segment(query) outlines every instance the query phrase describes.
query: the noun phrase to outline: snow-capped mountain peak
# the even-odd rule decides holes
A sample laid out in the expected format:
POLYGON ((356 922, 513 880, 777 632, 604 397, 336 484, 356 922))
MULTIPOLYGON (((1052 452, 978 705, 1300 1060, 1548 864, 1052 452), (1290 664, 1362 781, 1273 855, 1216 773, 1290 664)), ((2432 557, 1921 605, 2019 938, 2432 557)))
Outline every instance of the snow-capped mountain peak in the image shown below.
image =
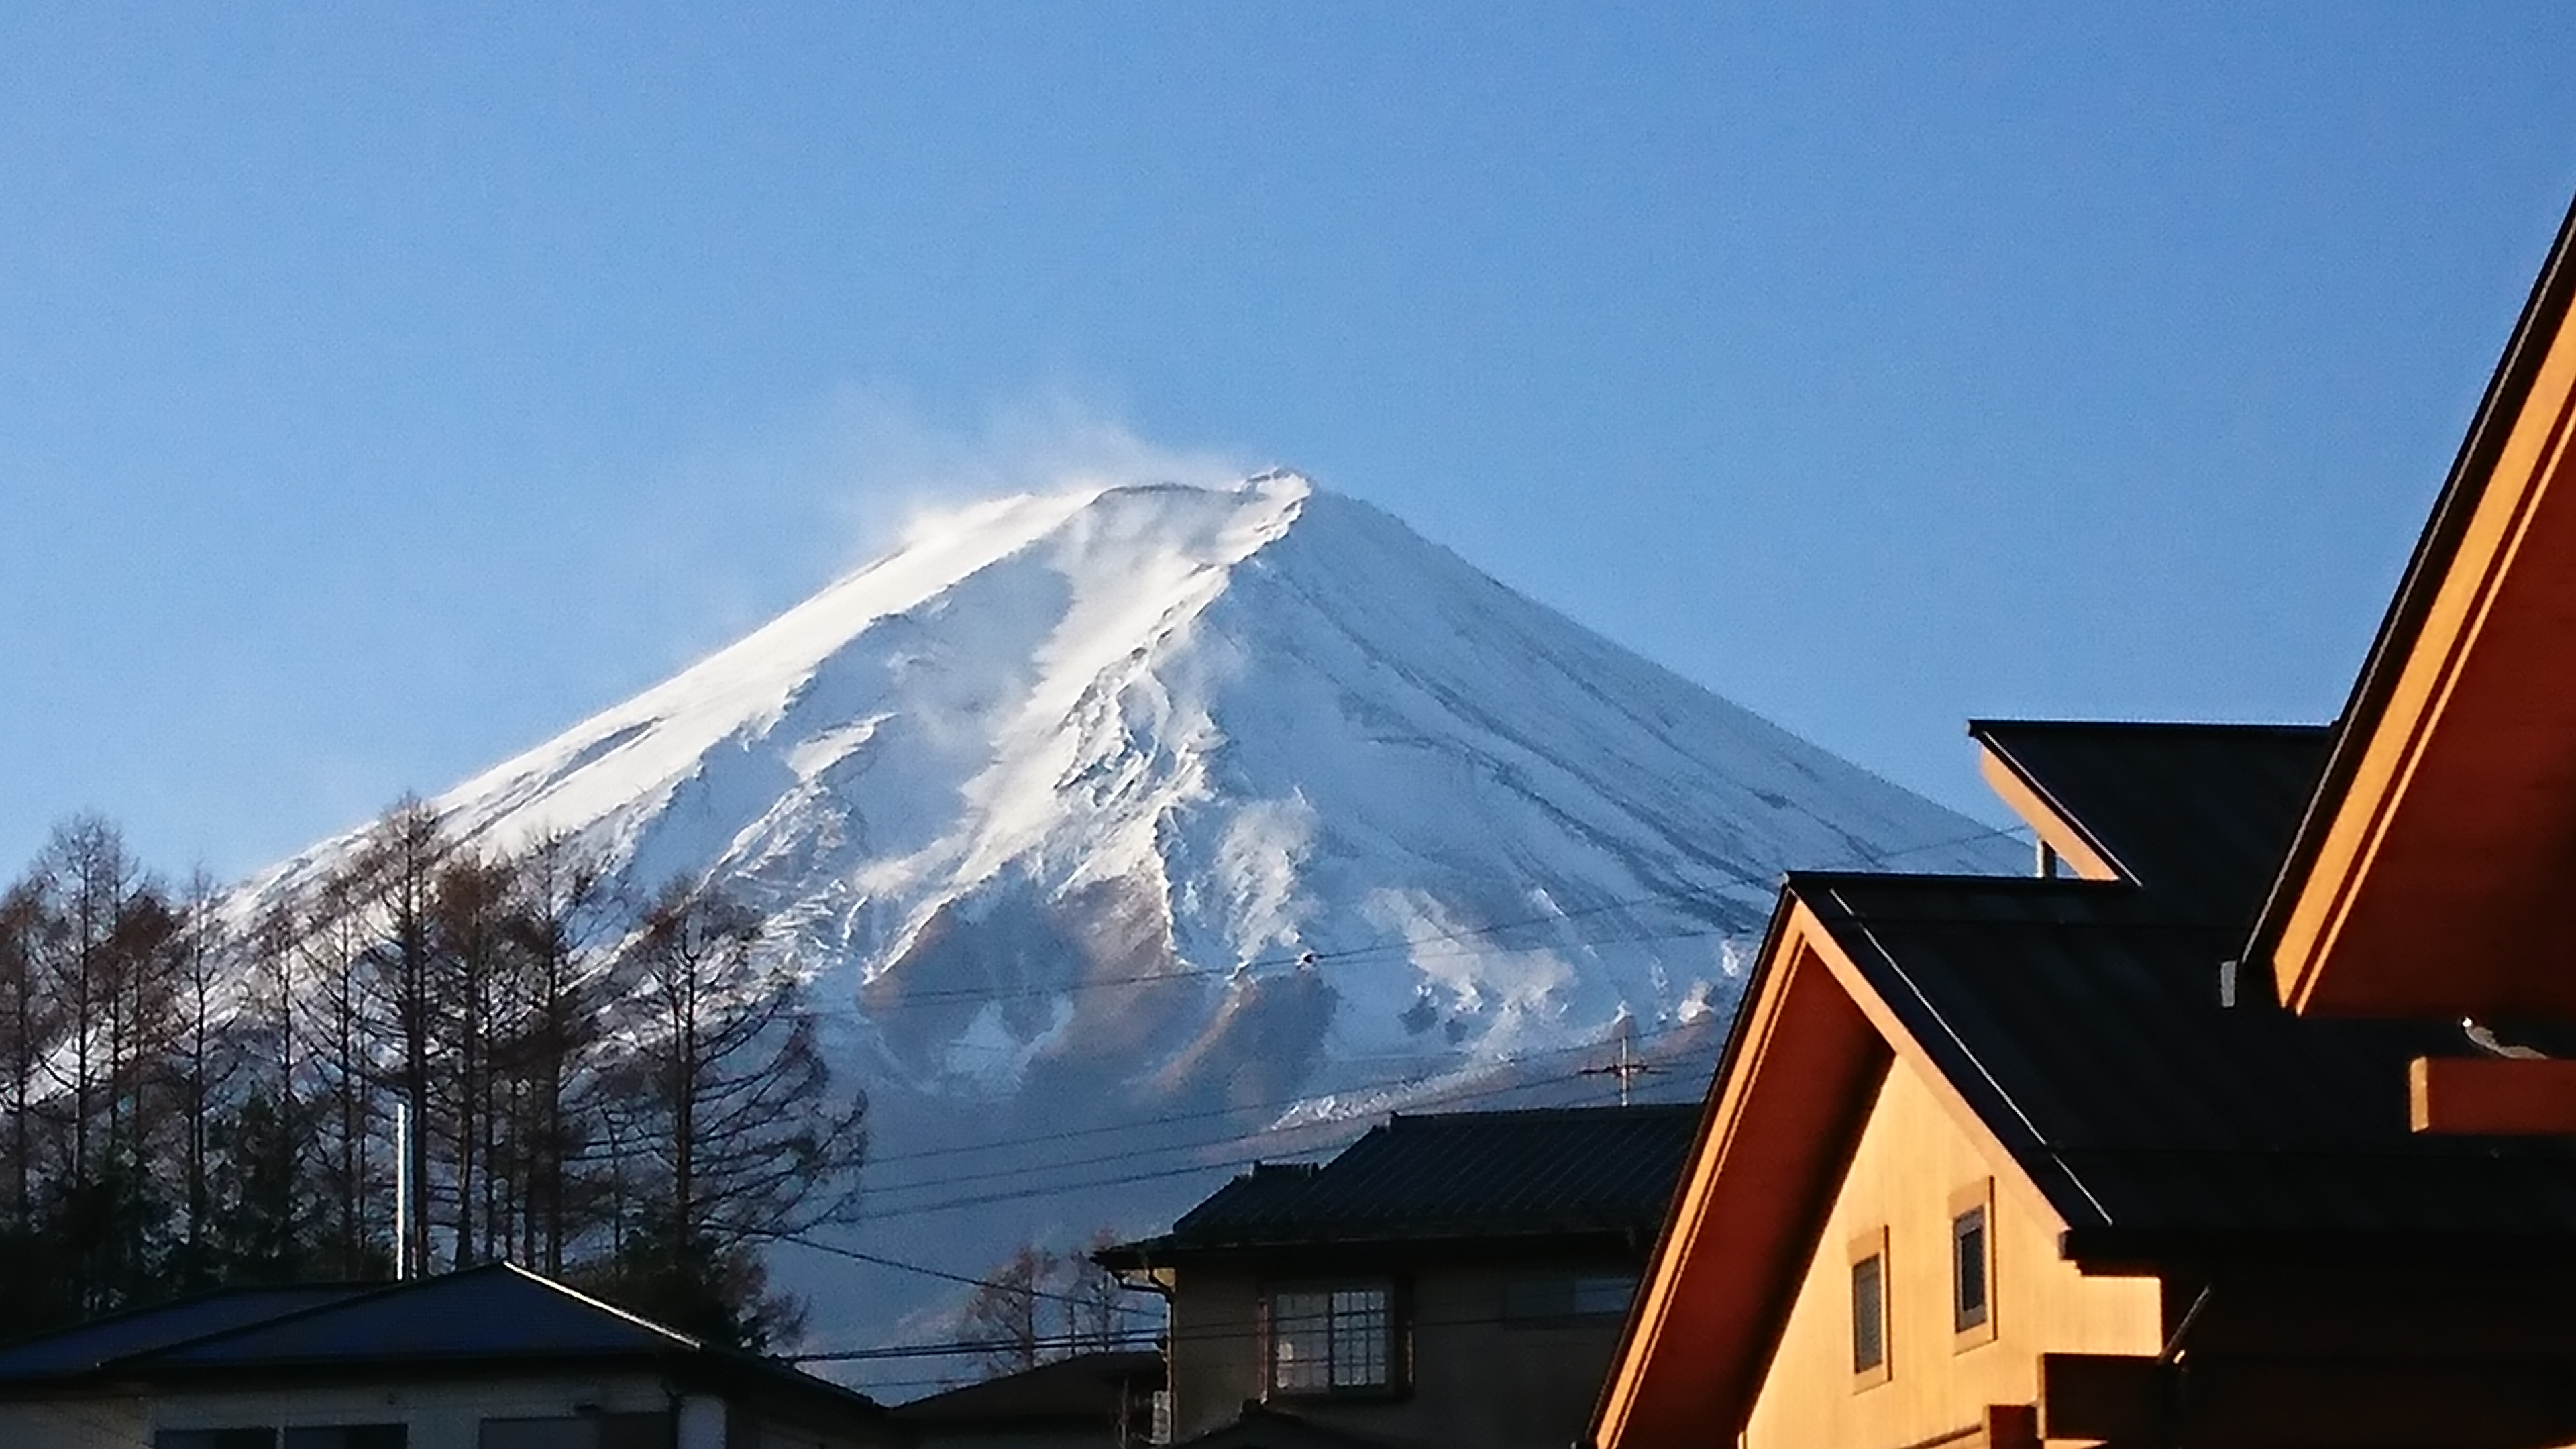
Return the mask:
POLYGON ((1002 1092, 1072 1061, 1154 1099, 1223 1078, 1258 1034, 1265 1073, 1324 1092, 1400 1059, 1429 1066, 1723 1006, 1733 991, 1728 954, 1759 928, 1777 873, 1787 866, 1994 866, 1991 833, 1827 754, 1516 594, 1377 510, 1278 471, 1223 489, 1161 484, 1006 498, 922 520, 896 549, 669 680, 448 791, 433 802, 463 840, 505 848, 548 830, 583 836, 639 889, 675 875, 717 879, 763 911, 832 1001, 855 1012, 874 1074, 929 1091, 1002 1092), (1292 1007, 1301 961, 1346 963, 1292 1007), (1104 992, 1085 981, 1171 975, 1166 989, 1104 992))
MULTIPOLYGON (((1156 484, 1008 498, 924 519, 892 552, 670 679, 451 789, 431 802, 466 845, 505 849, 548 831, 577 835, 639 896, 672 877, 712 880, 764 915, 767 941, 810 976, 839 1073, 871 1092, 874 1147, 897 1163, 924 1141, 1001 1140, 982 1172, 1049 1186, 942 1200, 939 1181, 869 1172, 880 1221, 939 1210, 942 1261, 969 1267, 1035 1231, 1151 1226, 1188 1203, 1168 1166, 1129 1180, 1049 1177, 1047 1133, 1111 1131, 1222 1168, 1169 1123, 1223 1115, 1239 1130, 1296 1131, 1460 1091, 1580 1088, 1579 1066, 1611 1035, 1704 1070, 1785 868, 2007 869, 2017 854, 2001 837, 1833 756, 1524 598, 1371 506, 1274 472, 1222 489, 1156 484)), ((251 902, 329 870, 355 836, 322 844, 247 888, 251 902)), ((914 1289, 878 1284, 872 1316, 914 1289)))

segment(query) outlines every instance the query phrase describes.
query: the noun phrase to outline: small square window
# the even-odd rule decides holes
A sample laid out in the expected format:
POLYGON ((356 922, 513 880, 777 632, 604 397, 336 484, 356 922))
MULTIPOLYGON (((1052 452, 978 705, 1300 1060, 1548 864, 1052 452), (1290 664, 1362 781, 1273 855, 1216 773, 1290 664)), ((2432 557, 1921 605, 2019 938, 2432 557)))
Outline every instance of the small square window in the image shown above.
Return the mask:
POLYGON ((1886 1359, 1884 1312, 1884 1257, 1873 1254, 1852 1266, 1853 1330, 1853 1366, 1856 1373, 1884 1367, 1886 1359))
POLYGON ((1963 1351, 1995 1340, 1996 1334, 1994 1210, 1991 1179, 1983 1179, 1953 1194, 1950 1203, 1950 1237, 1954 1348, 1963 1351))
POLYGON ((1989 1255, 1986 1207, 1980 1204, 1954 1217, 1952 1224, 1954 1307, 1954 1328, 1962 1333, 1986 1325, 1989 1314, 1988 1259, 1989 1255))
POLYGON ((1889 1339, 1887 1234, 1883 1227, 1853 1240, 1850 1257, 1851 1346, 1856 1388, 1867 1388, 1887 1381, 1892 1371, 1889 1339))
POLYGON ((1559 1325, 1574 1320, 1623 1316, 1638 1282, 1633 1275, 1621 1273, 1558 1273, 1519 1275, 1504 1282, 1503 1319, 1508 1325, 1559 1325))

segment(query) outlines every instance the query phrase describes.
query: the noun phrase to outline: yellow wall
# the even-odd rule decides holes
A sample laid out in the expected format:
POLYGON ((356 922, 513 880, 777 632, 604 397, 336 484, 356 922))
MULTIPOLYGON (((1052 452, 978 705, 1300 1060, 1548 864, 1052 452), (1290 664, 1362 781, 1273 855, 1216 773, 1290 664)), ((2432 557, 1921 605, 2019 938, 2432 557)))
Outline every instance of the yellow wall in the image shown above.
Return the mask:
POLYGON ((2033 1192, 1989 1162, 1916 1073, 1900 1059, 1888 1074, 1752 1412, 1744 1443, 1750 1449, 1892 1449, 1976 1425, 1988 1405, 2035 1402, 2041 1351, 2153 1354, 2161 1348, 2159 1286, 2151 1279, 2084 1278, 2057 1256, 2058 1224, 2033 1192), (1961 1349, 1953 1328, 1950 1223, 1953 1197, 1993 1177, 1989 1238, 1993 1258, 1992 1341, 1961 1349), (1886 1228, 1890 1370, 1886 1382, 1856 1390, 1851 1356, 1850 1245, 1855 1236, 1886 1228))

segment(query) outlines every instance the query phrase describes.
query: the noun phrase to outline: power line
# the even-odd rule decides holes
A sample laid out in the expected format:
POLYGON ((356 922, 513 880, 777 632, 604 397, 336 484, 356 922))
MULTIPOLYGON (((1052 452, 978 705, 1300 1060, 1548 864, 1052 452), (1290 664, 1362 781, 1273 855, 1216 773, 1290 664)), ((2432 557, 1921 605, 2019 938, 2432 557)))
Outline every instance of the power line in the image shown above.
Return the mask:
MULTIPOLYGON (((1499 922, 1325 952, 1305 951, 1293 956, 1260 958, 1227 968, 1197 968, 1069 983, 1060 988, 1032 987, 1011 991, 965 988, 911 995, 895 1005, 953 998, 991 1000, 1012 995, 1049 994, 1121 984, 1235 974, 1266 965, 1288 964, 1302 966, 1351 961, 1445 942, 1464 948, 1460 940, 1685 898, 1681 892, 1666 892, 1499 922)), ((1238 1115, 1247 1108, 1229 1107, 1190 1113, 1170 1114, 1020 1138, 929 1148, 874 1160, 874 1166, 995 1150, 1041 1142, 1052 1143, 1108 1132, 1131 1133, 1143 1127, 1187 1120, 1238 1115)), ((1904 855, 2016 834, 2008 830, 1986 827, 1965 835, 1871 855, 1876 864, 1904 855)), ((874 1192, 905 1192, 1026 1173, 1025 1167, 883 1185, 874 1192)), ((1127 1179, 1107 1179, 973 1197, 935 1206, 974 1206, 1041 1195, 1049 1191, 1113 1185, 1127 1179)), ((1127 1153, 1106 1154, 1062 1165, 1089 1165, 1195 1149, 1189 1144, 1168 1144, 1127 1153)), ((1721 936, 1730 932, 1669 932, 1605 938, 1592 944, 1614 944, 1721 936)), ((1623 1055, 1637 1038, 1622 1038, 1623 1066, 1613 1069, 1619 1076, 1624 1100, 1629 1076, 1655 1069, 1626 1063, 1623 1055)), ((916 1204, 875 1214, 884 1219, 935 1210, 932 1204, 916 1204)), ((1362 1084, 1363 1089, 1409 1086, 1403 1078, 1362 1084)), ((1175 1176, 1199 1169, 1194 1166, 1141 1176, 1175 1176)), ((1579 1043, 1556 1051, 1589 1051, 1598 1043, 1579 1043)), ((1241 1134, 1199 1145, 1224 1145, 1251 1135, 1241 1134)), ((1682 1024, 1655 1035, 1694 1029, 1696 1022, 1682 1024)), ((1296 1130, 1294 1126, 1263 1129, 1264 1135, 1296 1130)), ((1301 1097, 1267 1105, 1289 1106, 1309 1098, 1301 1097)), ((850 1015, 873 1015, 853 1007, 850 1015)), ((1511 1060, 1506 1059, 1490 1064, 1499 1068, 1511 1060)))
MULTIPOLYGON (((896 1361, 986 1353, 995 1349, 1030 1346, 1029 1339, 1000 1345, 992 1341, 951 1340, 910 1342, 856 1349, 816 1350, 777 1356, 786 1361, 800 1363, 896 1361)), ((1263 1332, 1257 1324, 1238 1327, 1169 1328, 1151 1335, 1131 1332, 1114 1338, 1136 1347, 1156 1347, 1171 1344, 1215 1344, 1257 1341, 1263 1332)), ((1402 1320, 1406 1326, 1443 1328, 1555 1321, 1545 1317, 1526 1317, 1505 1312, 1483 1312, 1467 1314, 1430 1316, 1410 1314, 1402 1320)), ((1078 1335, 1046 1335, 1033 1341, 1038 1352, 1096 1347, 1099 1339, 1078 1335)))
MULTIPOLYGON (((1087 1309, 1103 1305, 1029 1285, 1007 1284, 986 1278, 972 1277, 800 1236, 787 1234, 763 1234, 774 1241, 787 1242, 840 1257, 972 1287, 1001 1289, 1035 1298, 1087 1309)), ((1112 1303, 1105 1306, 1122 1313, 1145 1313, 1153 1310, 1112 1303)))
MULTIPOLYGON (((1313 1092, 1255 1102, 1163 1114, 1096 1125, 967 1144, 953 1144, 868 1159, 870 1167, 993 1151, 1114 1133, 1129 1134, 1143 1127, 1174 1124, 1298 1106, 1314 1099, 1313 1092)), ((1483 1064, 1485 1070, 1525 1065, 1551 1057, 1583 1053, 1611 1045, 1605 1040, 1562 1044, 1526 1053, 1493 1058, 1483 1064)), ((1344 1090, 1389 1092, 1425 1083, 1423 1078, 1396 1076, 1361 1081, 1344 1090)), ((1707 1017, 1665 1026, 1632 1039, 1640 1043, 1699 1031, 1707 1017)), ((1447 1090, 1434 1090, 1430 1100, 1446 1100, 1447 1090)))
MULTIPOLYGON (((963 987, 907 992, 895 1001, 876 1007, 835 1007, 833 1013, 871 1019, 886 1012, 958 1001, 986 1001, 1033 996, 1053 996, 1075 992, 1248 975, 1266 968, 1344 964, 1444 944, 1459 944, 1462 937, 1486 936, 1605 913, 1695 897, 1673 894, 1628 899, 1577 910, 1335 949, 1309 950, 1256 957, 1225 966, 1183 967, 1107 977, 1093 977, 1056 984, 1013 987, 963 987)), ((1724 936, 1732 932, 1715 930, 1674 934, 1673 938, 1724 936)), ((1471 955, 1484 953, 1462 948, 1443 955, 1471 955)), ((1621 944, 1623 939, 1610 939, 1596 944, 1621 944)))
MULTIPOLYGON (((1048 1171, 1112 1163, 1234 1145, 1305 1132, 1328 1131, 1360 1119, 1356 1117, 1261 1127, 1233 1133, 1037 1164, 1023 1164, 866 1187, 866 1193, 905 1192, 1004 1178, 1023 1178, 1033 1171, 1048 1171)), ((1498 1084, 1462 1085, 1434 1090, 1416 1101, 1420 1105, 1441 1105, 1557 1085, 1611 1069, 1585 1068, 1576 1072, 1498 1084)), ((1079 1130, 1084 1136, 1113 1131, 1131 1133, 1142 1127, 1212 1116, 1226 1116, 1245 1109, 1215 1109, 1079 1130)), ((1549 1058, 1593 1052, 1602 1044, 1589 1042, 1551 1048, 1518 1056, 1494 1059, 1493 1069, 1527 1065, 1549 1058)), ((1044 1135, 962 1148, 934 1149, 939 1154, 1035 1145, 1060 1141, 1059 1135, 1044 1135)), ((1688 1023, 1621 1040, 1621 1049, 1696 1030, 1698 1023, 1688 1023)), ((1362 1084, 1365 1089, 1378 1090, 1410 1084, 1404 1078, 1393 1078, 1362 1084)))
MULTIPOLYGON (((833 1008, 833 1014, 872 1019, 888 1012, 959 1001, 986 1001, 1235 976, 1271 967, 1316 965, 1365 959, 1468 938, 1545 926, 1609 912, 1706 900, 1712 890, 1703 884, 1482 925, 1440 929, 1419 935, 1349 947, 1276 953, 1222 966, 1188 967, 1023 987, 955 987, 903 993, 897 1000, 872 1008, 833 1008)), ((1856 852, 1851 864, 1874 866, 1928 851, 1953 848, 1995 838, 2019 839, 2023 828, 1982 827, 1966 834, 1890 850, 1856 852)), ((1730 868, 1716 872, 1722 885, 1760 886, 1774 883, 1780 872, 1756 873, 1730 868)), ((1644 941, 1732 935, 1728 930, 1608 939, 1591 944, 1626 944, 1644 941)))

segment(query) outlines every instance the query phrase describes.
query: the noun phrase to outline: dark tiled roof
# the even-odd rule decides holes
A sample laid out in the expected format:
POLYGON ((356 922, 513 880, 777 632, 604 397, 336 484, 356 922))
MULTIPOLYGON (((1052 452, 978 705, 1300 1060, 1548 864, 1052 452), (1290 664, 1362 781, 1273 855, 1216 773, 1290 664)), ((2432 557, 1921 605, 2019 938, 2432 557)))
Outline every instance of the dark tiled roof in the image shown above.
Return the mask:
POLYGON ((891 1408, 892 1416, 924 1431, 979 1425, 1087 1423, 1114 1429, 1126 1420, 1133 1397, 1163 1387, 1163 1356, 1154 1350, 1084 1353, 1022 1371, 934 1394, 891 1408))
POLYGON ((2249 921, 2286 850, 2323 767, 2332 734, 2327 726, 2005 721, 1971 721, 1969 733, 2014 769, 2135 881, 2167 898, 2167 910, 2220 920, 2240 929, 2249 921))
POLYGON ((1238 1178, 1180 1217, 1164 1237, 1111 1250, 1103 1260, 1128 1264, 1185 1253, 1287 1244, 1449 1240, 1567 1234, 1631 1233, 1648 1240, 1659 1226, 1691 1143, 1700 1110, 1695 1104, 1507 1111, 1393 1116, 1323 1165, 1265 1166, 1238 1178))
POLYGON ((1797 874, 1789 885, 2078 1233, 2097 1242, 2533 1241, 2576 1233, 2576 1141, 2422 1136, 2408 1130, 2407 1065, 2412 1056, 2462 1053, 2458 1030, 2441 1024, 2299 1019, 2260 999, 2232 1008, 2220 1004, 2219 965, 2242 944, 2239 931, 2163 912, 2152 893, 2116 883, 1797 874))
POLYGON ((383 1285, 304 1285, 228 1289, 116 1314, 0 1347, 0 1380, 45 1377, 88 1371, 110 1361, 356 1297, 383 1285))
POLYGON ((1173 1445, 1173 1449, 1412 1449, 1400 1442, 1357 1433, 1273 1408, 1254 1400, 1245 1400, 1237 1418, 1173 1445))

